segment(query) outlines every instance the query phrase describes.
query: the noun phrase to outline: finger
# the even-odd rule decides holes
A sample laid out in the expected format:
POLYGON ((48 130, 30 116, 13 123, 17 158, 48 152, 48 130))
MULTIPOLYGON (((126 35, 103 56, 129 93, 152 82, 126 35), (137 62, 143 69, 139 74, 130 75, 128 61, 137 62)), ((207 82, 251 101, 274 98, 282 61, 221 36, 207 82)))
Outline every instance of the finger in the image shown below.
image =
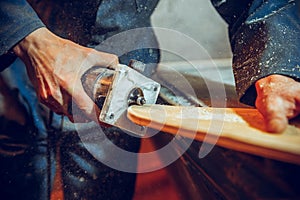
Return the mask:
MULTIPOLYGON (((90 67, 93 66, 98 66, 105 67, 113 69, 115 69, 115 68, 119 63, 118 57, 116 55, 103 52, 100 52, 95 50, 91 50, 86 60, 87 61, 86 65, 90 67)), ((84 62, 83 65, 85 65, 84 62)))
POLYGON ((119 64, 119 60, 117 55, 116 57, 116 55, 103 52, 100 52, 96 50, 93 50, 94 56, 96 56, 95 62, 98 64, 101 64, 109 67, 113 67, 119 64))
POLYGON ((288 118, 282 114, 278 113, 280 114, 270 114, 270 118, 266 118, 266 127, 267 131, 275 133, 279 133, 284 131, 287 127, 288 123, 288 118))
POLYGON ((67 115, 70 121, 74 123, 87 123, 93 121, 88 117, 87 116, 87 115, 80 110, 76 104, 71 102, 70 105, 69 113, 71 114, 67 115))
POLYGON ((64 99, 64 101, 62 109, 63 110, 63 114, 68 117, 70 121, 74 123, 75 122, 81 123, 91 121, 86 117, 87 116, 82 113, 79 114, 79 109, 77 108, 75 103, 73 104, 72 98, 70 93, 63 88, 61 88, 61 91, 63 95, 64 99))
POLYGON ((258 80, 255 85, 257 93, 257 98, 255 104, 257 108, 263 116, 265 120, 266 129, 270 132, 281 132, 285 130, 288 124, 288 117, 293 115, 295 106, 294 107, 294 102, 288 101, 289 98, 285 99, 277 92, 275 92, 278 87, 271 83, 274 77, 269 77, 258 80))
MULTIPOLYGON (((95 103, 92 100, 86 93, 84 90, 80 81, 77 81, 74 86, 73 89, 73 98, 72 103, 75 103, 78 108, 90 119, 96 122, 98 122, 98 118, 99 112, 97 111, 95 103)), ((73 115, 75 114, 77 113, 73 113, 73 115)))
POLYGON ((297 116, 298 115, 300 114, 300 83, 297 83, 298 88, 297 89, 295 93, 295 102, 296 108, 295 108, 297 116))
MULTIPOLYGON (((91 99, 84 91, 83 86, 82 88, 81 84, 77 84, 76 88, 73 88, 79 92, 73 96, 73 99, 77 98, 79 101, 78 103, 76 99, 76 103, 78 110, 78 112, 73 113, 73 118, 75 122, 87 122, 87 121, 86 117, 84 120, 83 116, 85 115, 91 120, 98 123, 99 124, 104 127, 110 127, 111 125, 105 123, 99 120, 99 116, 101 111, 97 106, 91 99), (78 94, 85 94, 83 95, 76 95, 78 94)), ((74 109, 74 104, 73 107, 74 109)))
POLYGON ((257 108, 264 117, 267 131, 277 133, 281 132, 285 130, 288 124, 288 120, 287 115, 288 110, 286 106, 284 106, 284 103, 282 99, 277 97, 271 96, 267 96, 269 97, 261 98, 257 98, 256 102, 256 106, 257 108))

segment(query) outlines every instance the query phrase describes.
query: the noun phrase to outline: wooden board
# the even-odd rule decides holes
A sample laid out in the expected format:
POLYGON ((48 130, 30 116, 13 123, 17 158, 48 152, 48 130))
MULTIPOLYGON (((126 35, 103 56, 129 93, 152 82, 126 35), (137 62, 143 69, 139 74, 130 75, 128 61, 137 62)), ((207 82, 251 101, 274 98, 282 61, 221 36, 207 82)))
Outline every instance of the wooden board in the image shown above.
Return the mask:
POLYGON ((146 105, 142 106, 129 106, 127 115, 130 120, 137 124, 155 129, 176 135, 176 134, 193 139, 213 143, 217 142, 216 144, 227 148, 257 155, 300 165, 300 129, 293 125, 289 125, 287 129, 282 133, 275 134, 266 132, 261 114, 256 109, 244 108, 222 108, 200 107, 187 107, 158 105, 146 105))

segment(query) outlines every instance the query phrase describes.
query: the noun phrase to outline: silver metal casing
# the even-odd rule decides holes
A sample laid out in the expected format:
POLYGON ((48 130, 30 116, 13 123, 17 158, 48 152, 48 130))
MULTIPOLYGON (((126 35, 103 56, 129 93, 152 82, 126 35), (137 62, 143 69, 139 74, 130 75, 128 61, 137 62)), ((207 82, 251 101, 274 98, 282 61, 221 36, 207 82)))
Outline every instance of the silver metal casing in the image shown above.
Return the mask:
POLYGON ((155 104, 159 94, 160 88, 160 84, 150 79, 133 69, 125 65, 119 64, 116 68, 112 83, 106 97, 99 117, 99 120, 106 123, 111 125, 116 126, 124 130, 128 131, 134 135, 143 136, 147 131, 145 127, 142 127, 133 123, 129 120, 127 118, 128 99, 132 91, 136 88, 140 88, 142 91, 147 104, 155 104))

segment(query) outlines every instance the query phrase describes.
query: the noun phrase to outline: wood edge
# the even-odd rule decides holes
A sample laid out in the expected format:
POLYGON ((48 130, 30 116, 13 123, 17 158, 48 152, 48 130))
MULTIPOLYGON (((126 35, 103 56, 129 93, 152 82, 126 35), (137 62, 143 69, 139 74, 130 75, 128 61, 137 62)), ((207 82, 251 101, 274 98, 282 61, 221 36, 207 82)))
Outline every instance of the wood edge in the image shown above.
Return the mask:
MULTIPOLYGON (((234 140, 226 137, 220 137, 216 138, 216 136, 211 135, 211 137, 206 137, 206 142, 212 144, 217 139, 216 145, 229 149, 250 154, 262 157, 276 160, 290 163, 300 165, 300 155, 269 148, 259 146, 239 141, 234 140)), ((154 129, 175 135, 179 135, 191 139, 195 139, 198 141, 203 142, 206 135, 206 133, 197 131, 196 133, 192 133, 192 131, 185 129, 181 128, 180 130, 176 127, 168 125, 162 125, 159 123, 149 120, 145 119, 141 119, 128 111, 127 117, 133 122, 139 125, 143 126, 147 126, 154 129)))

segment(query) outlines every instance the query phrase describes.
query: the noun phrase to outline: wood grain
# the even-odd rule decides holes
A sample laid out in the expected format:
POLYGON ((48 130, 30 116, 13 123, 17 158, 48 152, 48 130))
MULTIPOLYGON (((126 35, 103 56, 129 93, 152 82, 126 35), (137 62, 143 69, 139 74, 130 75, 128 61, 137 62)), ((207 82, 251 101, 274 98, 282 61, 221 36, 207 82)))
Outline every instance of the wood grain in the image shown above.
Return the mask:
POLYGON ((222 108, 200 107, 188 107, 157 105, 145 105, 143 106, 133 106, 129 107, 127 115, 130 120, 137 124, 166 132, 172 134, 186 137, 219 145, 231 149, 283 161, 300 165, 300 130, 298 127, 291 125, 282 133, 268 133, 265 129, 262 115, 256 109, 246 108, 222 108))

